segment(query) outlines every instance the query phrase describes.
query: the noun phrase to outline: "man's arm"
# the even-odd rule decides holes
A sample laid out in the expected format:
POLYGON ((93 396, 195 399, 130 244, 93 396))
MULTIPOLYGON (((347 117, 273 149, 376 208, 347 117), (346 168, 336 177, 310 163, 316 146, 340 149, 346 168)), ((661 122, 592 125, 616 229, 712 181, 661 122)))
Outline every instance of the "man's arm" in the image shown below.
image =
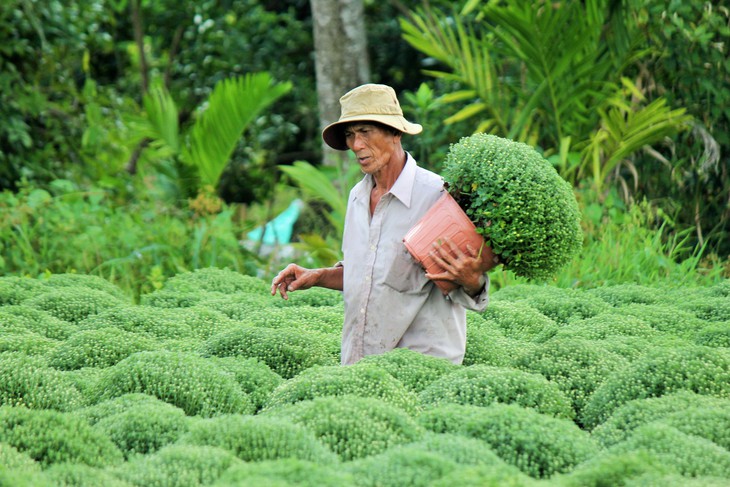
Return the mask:
POLYGON ((338 266, 327 268, 308 269, 295 264, 289 264, 286 268, 279 273, 272 281, 271 291, 272 297, 278 291, 283 299, 288 299, 288 292, 308 289, 315 286, 327 288, 341 291, 343 288, 343 266, 338 266))
POLYGON ((444 272, 437 274, 425 274, 430 279, 451 281, 461 286, 469 296, 474 297, 482 292, 486 284, 486 273, 498 264, 497 258, 489 259, 484 255, 467 245, 466 252, 462 252, 451 240, 446 239, 440 244, 436 244, 431 254, 435 261, 443 268, 444 272))

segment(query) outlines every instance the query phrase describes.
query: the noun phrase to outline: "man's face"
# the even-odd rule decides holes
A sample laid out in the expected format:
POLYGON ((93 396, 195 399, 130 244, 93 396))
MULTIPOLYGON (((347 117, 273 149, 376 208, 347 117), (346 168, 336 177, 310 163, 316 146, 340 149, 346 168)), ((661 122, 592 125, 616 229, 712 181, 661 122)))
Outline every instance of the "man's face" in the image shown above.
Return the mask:
POLYGON ((354 153, 360 166, 362 171, 367 174, 375 174, 381 171, 388 166, 396 149, 400 136, 392 133, 372 124, 364 123, 356 123, 346 127, 344 132, 348 148, 354 153))

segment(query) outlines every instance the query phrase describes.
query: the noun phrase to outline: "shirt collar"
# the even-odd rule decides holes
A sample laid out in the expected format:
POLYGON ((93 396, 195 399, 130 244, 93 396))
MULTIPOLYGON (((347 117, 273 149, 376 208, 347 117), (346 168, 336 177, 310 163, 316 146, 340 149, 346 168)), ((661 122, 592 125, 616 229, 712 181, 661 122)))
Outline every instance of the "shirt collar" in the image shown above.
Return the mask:
MULTIPOLYGON (((391 194, 400 201, 408 208, 410 208, 411 201, 417 166, 415 159, 410 154, 406 152, 407 158, 404 166, 396 181, 387 194, 391 194)), ((374 184, 372 175, 367 174, 364 179, 364 184, 360 192, 360 196, 364 197, 370 194, 374 184)))

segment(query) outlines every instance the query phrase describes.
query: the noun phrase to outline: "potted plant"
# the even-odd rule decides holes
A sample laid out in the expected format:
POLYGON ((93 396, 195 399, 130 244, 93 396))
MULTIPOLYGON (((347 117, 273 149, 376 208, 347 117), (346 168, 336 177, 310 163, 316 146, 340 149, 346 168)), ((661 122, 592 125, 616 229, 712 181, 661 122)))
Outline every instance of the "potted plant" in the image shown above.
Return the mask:
POLYGON ((572 188, 546 159, 529 145, 488 134, 475 134, 452 144, 444 162, 442 174, 450 194, 469 218, 501 264, 518 275, 530 279, 547 279, 571 260, 581 249, 583 238, 580 223, 580 212, 572 188))

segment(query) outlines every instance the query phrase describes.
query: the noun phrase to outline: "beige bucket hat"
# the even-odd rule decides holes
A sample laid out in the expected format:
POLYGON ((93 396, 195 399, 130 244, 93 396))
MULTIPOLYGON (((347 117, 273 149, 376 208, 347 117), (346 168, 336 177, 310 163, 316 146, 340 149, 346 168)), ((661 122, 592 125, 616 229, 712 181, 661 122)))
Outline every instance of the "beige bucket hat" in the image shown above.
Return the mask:
POLYGON ((421 133, 423 127, 419 124, 412 123, 405 119, 401 108, 394 90, 390 86, 379 84, 364 84, 348 92, 340 98, 341 114, 338 121, 328 125, 322 132, 322 137, 326 144, 334 149, 343 151, 348 150, 344 134, 344 125, 348 123, 374 121, 387 125, 405 133, 413 135, 421 133))

